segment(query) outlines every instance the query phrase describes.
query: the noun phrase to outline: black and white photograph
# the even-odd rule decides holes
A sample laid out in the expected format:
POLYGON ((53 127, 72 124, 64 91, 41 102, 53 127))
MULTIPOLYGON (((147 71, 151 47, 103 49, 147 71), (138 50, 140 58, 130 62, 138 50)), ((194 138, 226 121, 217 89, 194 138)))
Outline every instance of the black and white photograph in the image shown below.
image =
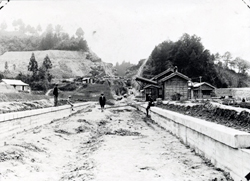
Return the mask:
POLYGON ((0 0, 0 181, 250 181, 250 0, 0 0))

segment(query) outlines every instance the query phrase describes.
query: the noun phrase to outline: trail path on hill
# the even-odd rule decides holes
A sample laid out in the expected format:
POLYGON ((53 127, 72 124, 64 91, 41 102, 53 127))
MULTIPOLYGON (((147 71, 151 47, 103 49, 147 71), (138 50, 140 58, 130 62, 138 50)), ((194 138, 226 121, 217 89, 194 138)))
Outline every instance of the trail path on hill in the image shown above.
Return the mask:
POLYGON ((13 137, 6 140, 7 145, 0 147, 0 181, 64 181, 68 180, 81 181, 85 180, 104 181, 182 181, 186 180, 195 181, 221 180, 226 180, 222 172, 218 171, 213 167, 206 165, 204 160, 195 155, 194 151, 186 147, 176 138, 169 133, 159 127, 142 113, 131 107, 125 107, 109 108, 101 112, 98 105, 94 104, 90 104, 80 112, 67 118, 55 121, 50 124, 18 134, 13 137))

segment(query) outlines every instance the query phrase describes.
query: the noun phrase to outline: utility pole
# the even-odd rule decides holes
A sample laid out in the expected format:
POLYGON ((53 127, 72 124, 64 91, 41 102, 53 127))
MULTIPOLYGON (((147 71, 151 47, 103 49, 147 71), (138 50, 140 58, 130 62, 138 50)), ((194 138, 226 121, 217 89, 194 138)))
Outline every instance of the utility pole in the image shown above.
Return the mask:
POLYGON ((202 93, 201 86, 201 82, 202 76, 199 76, 200 82, 200 89, 199 87, 200 91, 200 99, 202 99, 202 93))

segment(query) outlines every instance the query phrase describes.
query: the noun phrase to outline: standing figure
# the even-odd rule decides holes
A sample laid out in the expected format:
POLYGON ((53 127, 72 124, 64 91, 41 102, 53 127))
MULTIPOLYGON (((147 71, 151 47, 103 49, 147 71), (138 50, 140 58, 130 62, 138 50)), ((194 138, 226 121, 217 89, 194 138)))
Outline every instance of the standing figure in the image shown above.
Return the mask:
POLYGON ((53 91, 54 99, 54 106, 57 106, 58 102, 58 87, 57 86, 59 85, 56 84, 53 91))
POLYGON ((73 107, 74 107, 73 103, 71 101, 71 96, 70 94, 67 100, 67 102, 70 106, 71 104, 71 110, 74 111, 73 107))
POLYGON ((146 113, 147 117, 149 117, 149 113, 148 115, 150 107, 154 105, 153 102, 153 100, 150 94, 148 96, 148 101, 149 99, 148 105, 146 109, 146 113))
POLYGON ((106 99, 103 93, 102 93, 99 99, 99 101, 101 108, 102 112, 103 112, 105 104, 106 104, 106 99))

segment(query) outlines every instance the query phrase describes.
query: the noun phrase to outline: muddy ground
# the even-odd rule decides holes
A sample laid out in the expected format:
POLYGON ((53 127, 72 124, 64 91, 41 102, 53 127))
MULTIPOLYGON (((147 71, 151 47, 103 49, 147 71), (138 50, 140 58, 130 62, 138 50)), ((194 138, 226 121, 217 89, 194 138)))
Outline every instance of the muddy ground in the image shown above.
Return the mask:
POLYGON ((101 181, 166 181, 197 181, 228 180, 228 175, 223 172, 219 169, 214 167, 206 160, 195 154, 194 150, 190 149, 184 145, 175 137, 155 124, 152 120, 148 118, 142 113, 131 107, 126 107, 108 108, 103 112, 100 111, 99 106, 94 103, 90 103, 85 109, 67 118, 58 120, 51 123, 16 135, 10 138, 6 139, 6 145, 0 148, 0 181, 64 181, 68 180, 79 181, 86 181, 90 180, 101 181))

